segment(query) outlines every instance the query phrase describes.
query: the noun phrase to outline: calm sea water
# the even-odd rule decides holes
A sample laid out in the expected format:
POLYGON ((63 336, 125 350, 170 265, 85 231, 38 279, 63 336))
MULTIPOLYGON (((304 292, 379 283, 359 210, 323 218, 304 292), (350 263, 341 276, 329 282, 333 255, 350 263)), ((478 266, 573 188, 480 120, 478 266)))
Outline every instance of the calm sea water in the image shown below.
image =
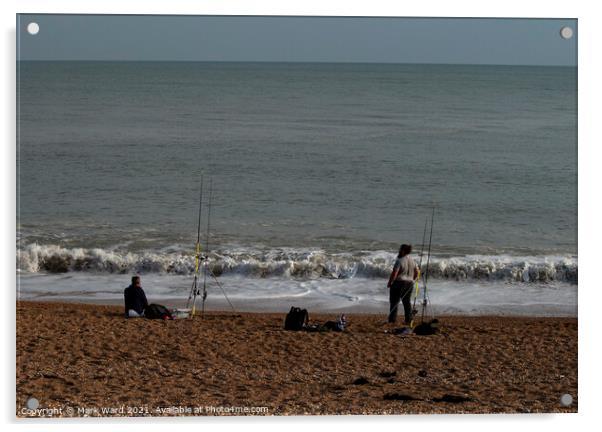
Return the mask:
POLYGON ((402 242, 412 243, 419 252, 425 221, 435 207, 433 253, 440 279, 466 279, 528 281, 556 280, 577 283, 577 143, 576 68, 561 67, 339 64, 109 62, 20 62, 18 68, 18 158, 20 270, 27 273, 75 271, 176 273, 189 275, 196 230, 201 173, 205 181, 203 224, 205 230, 209 178, 213 184, 210 248, 221 271, 253 276, 318 275, 338 278, 385 277, 394 252, 402 242), (288 269, 315 260, 323 269, 288 269))

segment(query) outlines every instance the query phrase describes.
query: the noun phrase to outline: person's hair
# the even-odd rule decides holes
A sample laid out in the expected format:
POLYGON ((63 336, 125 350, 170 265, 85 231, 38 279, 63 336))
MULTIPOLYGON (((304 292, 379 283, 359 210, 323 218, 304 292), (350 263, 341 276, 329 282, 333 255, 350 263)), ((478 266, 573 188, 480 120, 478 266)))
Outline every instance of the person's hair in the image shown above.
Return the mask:
POLYGON ((133 286, 136 282, 136 281, 140 280, 140 276, 136 276, 138 275, 131 277, 131 282, 133 286))
POLYGON ((411 253, 412 249, 412 246, 407 244, 402 244, 400 247, 398 255, 398 258, 400 258, 411 253))

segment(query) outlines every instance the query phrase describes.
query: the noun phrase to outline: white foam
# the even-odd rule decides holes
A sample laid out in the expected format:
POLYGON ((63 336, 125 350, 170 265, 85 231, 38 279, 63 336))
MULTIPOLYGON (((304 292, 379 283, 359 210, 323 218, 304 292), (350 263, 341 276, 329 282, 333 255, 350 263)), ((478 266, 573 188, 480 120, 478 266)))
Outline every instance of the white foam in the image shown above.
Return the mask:
MULTIPOLYGON (((341 310, 386 313, 388 305, 388 292, 385 281, 378 279, 329 279, 299 280, 279 278, 248 278, 238 275, 217 278, 237 310, 285 311, 292 305, 325 311, 341 310)), ((436 314, 501 314, 562 315, 575 316, 577 312, 577 285, 562 282, 529 284, 498 282, 493 283, 433 281, 429 284, 429 296, 436 314)), ((19 298, 41 300, 108 301, 120 302, 123 298, 123 290, 129 283, 129 275, 81 273, 60 274, 28 274, 19 276, 20 285, 19 298)), ((142 283, 149 300, 176 306, 186 302, 192 281, 190 276, 158 274, 142 275, 142 283)), ((228 305, 219 287, 211 279, 208 284, 208 307, 214 309, 227 309, 228 305)))
MULTIPOLYGON (((218 275, 240 275, 251 278, 280 277, 291 279, 319 279, 388 278, 396 255, 385 251, 368 251, 329 253, 319 249, 304 249, 282 248, 262 250, 251 248, 237 248, 212 252, 208 258, 209 267, 218 275)), ((30 244, 18 251, 18 269, 29 273, 44 272, 56 273, 67 272, 134 273, 152 273, 182 275, 191 275, 195 267, 193 255, 184 253, 174 247, 157 251, 149 251, 138 253, 124 252, 108 249, 69 249, 54 245, 44 245, 30 244)), ((428 275, 432 279, 463 281, 502 281, 535 283, 559 281, 577 284, 578 272, 577 258, 573 256, 556 256, 465 255, 454 257, 431 257, 428 275)), ((423 273, 427 264, 423 259, 423 273)))

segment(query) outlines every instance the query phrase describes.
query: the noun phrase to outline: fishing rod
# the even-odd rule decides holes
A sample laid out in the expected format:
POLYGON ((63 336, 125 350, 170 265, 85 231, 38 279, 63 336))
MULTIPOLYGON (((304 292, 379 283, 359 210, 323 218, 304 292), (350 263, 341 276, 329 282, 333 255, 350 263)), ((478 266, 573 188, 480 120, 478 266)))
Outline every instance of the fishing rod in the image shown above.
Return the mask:
MULTIPOLYGON (((211 212, 212 194, 213 189, 212 184, 212 179, 210 179, 209 186, 209 194, 208 207, 207 222, 206 245, 206 255, 208 258, 209 250, 209 243, 210 221, 211 212)), ((208 262, 206 258, 204 262, 203 283, 202 306, 202 315, 204 318, 205 308, 205 304, 207 296, 207 291, 206 286, 207 282, 208 262)))
MULTIPOLYGON (((232 303, 228 297, 223 286, 219 281, 213 272, 208 266, 208 260, 206 259, 204 263, 204 278, 203 283, 202 306, 202 316, 204 316, 205 308, 205 303, 207 296, 207 273, 211 276, 222 292, 226 300, 234 313, 237 313, 232 303)), ((210 179, 209 192, 208 209, 207 222, 206 245, 206 255, 208 255, 209 251, 210 218, 211 216, 211 208, 213 192, 212 179, 210 179)))
POLYGON ((414 317, 417 313, 416 304, 419 293, 419 282, 420 274, 422 270, 422 264, 425 244, 427 227, 428 221, 428 217, 425 218, 425 223, 423 232, 423 236, 421 246, 420 258, 418 267, 419 271, 418 279, 416 281, 416 286, 414 300, 412 310, 412 320, 409 327, 413 327, 414 323, 414 317))
POLYGON ((201 175, 200 189, 199 208, 198 216, 197 239, 195 247, 195 271, 194 278, 188 299, 186 306, 186 308, 189 308, 192 299, 191 317, 194 316, 196 307, 196 298, 199 294, 198 285, 198 279, 200 267, 200 260, 201 246, 200 242, 201 222, 202 201, 203 189, 203 176, 201 175))
POLYGON ((429 242, 428 253, 427 258, 427 262, 425 274, 423 279, 424 283, 423 302, 422 306, 422 310, 421 323, 425 322, 424 321, 424 316, 427 305, 427 285, 429 273, 429 268, 431 252, 432 238, 434 220, 435 206, 432 210, 431 222, 429 242))

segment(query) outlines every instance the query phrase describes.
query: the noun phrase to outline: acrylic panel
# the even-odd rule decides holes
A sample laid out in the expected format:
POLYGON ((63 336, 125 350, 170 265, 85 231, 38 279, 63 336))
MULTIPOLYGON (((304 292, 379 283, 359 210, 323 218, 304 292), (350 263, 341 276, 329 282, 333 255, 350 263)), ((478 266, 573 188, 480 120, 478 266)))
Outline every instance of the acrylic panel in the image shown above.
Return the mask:
POLYGON ((21 14, 17 16, 17 318, 16 411, 18 417, 273 415, 577 412, 577 19, 524 19, 258 16, 49 15, 21 14))

